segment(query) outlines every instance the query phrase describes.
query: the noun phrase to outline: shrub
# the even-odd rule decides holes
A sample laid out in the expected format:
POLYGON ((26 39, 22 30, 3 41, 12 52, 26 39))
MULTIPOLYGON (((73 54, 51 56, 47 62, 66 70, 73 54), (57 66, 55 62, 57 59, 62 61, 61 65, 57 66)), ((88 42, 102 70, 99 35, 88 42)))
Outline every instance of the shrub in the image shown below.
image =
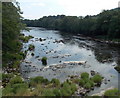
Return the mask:
POLYGON ((70 96, 72 93, 70 84, 65 81, 62 85, 62 89, 61 90, 62 96, 70 96))
POLYGON ((54 94, 52 89, 44 89, 42 95, 43 96, 55 96, 55 94, 54 94))
POLYGON ((13 77, 10 81, 10 84, 11 86, 18 83, 23 83, 23 81, 21 77, 19 76, 15 76, 17 77, 13 77))
POLYGON ((90 89, 91 88, 91 84, 88 82, 83 86, 87 89, 90 89))
POLYGON ((61 91, 60 89, 55 88, 53 91, 53 92, 55 95, 56 96, 62 96, 61 91))
POLYGON ((6 74, 2 73, 2 80, 6 79, 10 79, 14 77, 15 76, 11 73, 12 74, 6 74))
POLYGON ((34 50, 35 46, 31 44, 30 44, 28 49, 31 51, 32 50, 34 50))
POLYGON ((24 42, 25 42, 25 43, 29 41, 29 39, 33 38, 33 36, 28 35, 30 36, 25 36, 21 35, 20 37, 19 35, 19 39, 24 42))
POLYGON ((43 65, 47 65, 47 57, 43 57, 42 60, 41 60, 43 65))
POLYGON ((13 90, 12 92, 13 88, 12 88, 9 86, 10 87, 5 87, 2 91, 2 96, 6 96, 13 95, 13 90))
POLYGON ((48 79, 44 79, 42 76, 38 76, 34 78, 30 78, 30 83, 29 81, 30 86, 35 86, 40 83, 47 83, 45 84, 49 83, 48 79))
POLYGON ((61 95, 64 96, 71 96, 72 92, 70 89, 66 89, 62 88, 61 91, 61 95))
POLYGON ((82 79, 79 80, 79 85, 83 87, 85 85, 85 81, 82 79))
POLYGON ((19 84, 14 84, 12 88, 13 88, 13 93, 16 93, 14 94, 22 92, 21 95, 28 89, 28 85, 24 83, 17 83, 19 84))
POLYGON ((25 52, 20 52, 19 55, 21 55, 23 59, 27 56, 26 55, 25 52))
POLYGON ((52 83, 56 86, 60 86, 60 81, 57 79, 53 78, 51 81, 51 83, 52 83))
POLYGON ((77 88, 76 84, 72 83, 71 86, 70 84, 72 93, 73 95, 74 93, 77 89, 77 88))
POLYGON ((120 91, 119 90, 115 88, 116 89, 112 89, 105 91, 104 96, 120 96, 120 91))
POLYGON ((18 70, 20 63, 20 61, 18 60, 16 61, 15 61, 12 67, 15 68, 17 68, 18 70))
POLYGON ((72 79, 72 82, 78 84, 79 84, 80 80, 81 79, 75 78, 77 79, 72 79))
POLYGON ((91 80, 87 81, 90 83, 91 87, 94 87, 94 82, 91 80))
POLYGON ((91 79, 93 82, 97 83, 101 83, 102 79, 102 77, 98 74, 94 75, 91 79))
POLYGON ((85 72, 84 71, 81 75, 81 77, 82 79, 87 78, 89 78, 89 73, 85 72))
POLYGON ((28 89, 28 85, 24 83, 16 83, 18 84, 13 84, 11 87, 11 84, 6 84, 8 85, 4 88, 2 94, 3 92, 3 96, 12 96, 10 95, 15 96, 16 94, 22 96, 28 89))
POLYGON ((49 84, 50 83, 48 79, 44 79, 42 83, 47 84, 49 84))
POLYGON ((41 94, 43 90, 42 86, 41 86, 39 83, 33 91, 32 94, 34 96, 41 96, 41 94))

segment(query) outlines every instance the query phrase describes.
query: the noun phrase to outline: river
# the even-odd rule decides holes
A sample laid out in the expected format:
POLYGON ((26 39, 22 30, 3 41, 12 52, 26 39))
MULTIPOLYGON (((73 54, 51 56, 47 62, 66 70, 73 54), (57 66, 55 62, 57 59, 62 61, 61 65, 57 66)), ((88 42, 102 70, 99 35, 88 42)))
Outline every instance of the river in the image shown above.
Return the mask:
POLYGON ((88 94, 90 95, 96 93, 98 93, 103 90, 107 88, 112 87, 118 88, 118 79, 120 79, 120 74, 113 68, 117 65, 120 65, 120 48, 115 46, 113 46, 106 44, 87 39, 88 38, 83 37, 79 35, 74 35, 66 33, 53 30, 49 30, 42 28, 33 27, 29 27, 30 29, 30 31, 22 31, 21 33, 25 34, 25 36, 31 35, 35 38, 30 39, 28 43, 23 43, 23 48, 22 50, 24 51, 28 49, 29 44, 33 44, 35 46, 35 50, 33 51, 28 51, 25 59, 21 64, 21 73, 24 78, 39 76, 43 76, 48 79, 50 80, 53 78, 57 78, 62 82, 69 78, 69 75, 80 75, 80 73, 85 72, 91 73, 89 72, 92 70, 93 70, 99 73, 104 77, 105 77, 105 81, 101 84, 101 87, 97 88, 97 87, 92 91, 88 94), (79 65, 75 64, 73 65, 67 64, 66 67, 59 69, 51 70, 53 69, 40 70, 42 68, 46 66, 42 65, 41 58, 44 57, 44 56, 48 58, 47 66, 55 66, 55 64, 61 64, 68 61, 86 61, 86 65, 79 65), (46 39, 40 42, 39 38, 46 39), (31 55, 31 53, 34 53, 34 56, 31 55))

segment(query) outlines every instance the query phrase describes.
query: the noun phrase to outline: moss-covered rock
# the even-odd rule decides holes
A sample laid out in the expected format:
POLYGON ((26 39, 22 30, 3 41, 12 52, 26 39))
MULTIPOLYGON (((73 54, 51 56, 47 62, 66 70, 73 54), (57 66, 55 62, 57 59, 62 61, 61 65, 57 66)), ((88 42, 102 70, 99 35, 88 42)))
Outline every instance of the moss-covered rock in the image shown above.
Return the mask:
POLYGON ((117 67, 113 67, 120 73, 120 66, 115 66, 117 67))
POLYGON ((41 60, 43 65, 47 65, 47 57, 43 57, 41 60))

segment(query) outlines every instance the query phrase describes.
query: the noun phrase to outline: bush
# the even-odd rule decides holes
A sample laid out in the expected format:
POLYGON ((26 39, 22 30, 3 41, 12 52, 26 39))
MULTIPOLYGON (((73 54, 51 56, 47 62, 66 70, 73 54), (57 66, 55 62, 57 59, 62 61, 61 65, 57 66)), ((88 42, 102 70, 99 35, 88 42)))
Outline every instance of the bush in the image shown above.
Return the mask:
POLYGON ((20 61, 18 60, 16 61, 15 61, 12 67, 18 69, 20 64, 20 61))
POLYGON ((91 78, 92 81, 96 83, 101 83, 102 81, 102 77, 98 74, 97 74, 91 78))
POLYGON ((19 39, 24 42, 25 42, 25 43, 29 41, 29 39, 33 38, 33 36, 28 35, 30 36, 25 36, 21 35, 20 37, 19 35, 19 39))
POLYGON ((72 79, 72 82, 78 84, 79 84, 80 80, 81 79, 75 78, 77 79, 72 79))
POLYGON ((43 57, 42 60, 41 60, 43 65, 47 65, 47 57, 43 57))
POLYGON ((94 82, 91 80, 87 81, 90 83, 91 87, 94 87, 94 82))
POLYGON ((8 84, 7 85, 3 90, 3 92, 2 90, 3 96, 7 96, 12 95, 13 96, 17 94, 21 96, 22 95, 28 90, 28 85, 25 83, 16 83, 11 85, 10 83, 8 84))
POLYGON ((61 91, 60 89, 55 88, 53 91, 53 92, 55 95, 56 96, 62 96, 61 91))
POLYGON ((62 96, 68 96, 72 95, 72 92, 70 84, 66 82, 65 81, 62 85, 62 89, 61 90, 62 96))
POLYGON ((34 50, 35 46, 31 44, 30 44, 28 49, 31 51, 32 50, 34 50))
POLYGON ((33 89, 32 96, 41 96, 41 94, 43 90, 42 86, 39 84, 38 84, 34 90, 33 89))
POLYGON ((13 93, 15 93, 16 94, 21 92, 21 94, 19 95, 21 95, 28 89, 28 85, 24 83, 17 83, 19 84, 14 84, 12 88, 13 88, 13 93))
POLYGON ((52 89, 44 89, 42 95, 43 96, 55 96, 55 94, 54 94, 52 89))
POLYGON ((104 96, 120 96, 120 91, 119 90, 115 88, 116 89, 112 89, 105 91, 104 96))
POLYGON ((88 82, 83 86, 87 89, 90 89, 91 88, 91 84, 88 82))
POLYGON ((82 79, 87 78, 89 78, 89 73, 85 72, 84 71, 81 75, 81 77, 82 79))
POLYGON ((57 79, 53 78, 51 81, 51 83, 53 83, 56 87, 60 86, 60 81, 57 79))
POLYGON ((29 81, 30 86, 35 86, 40 83, 44 83, 45 84, 49 83, 48 79, 44 79, 42 76, 38 76, 34 78, 30 78, 30 83, 29 81))
POLYGON ((2 96, 7 96, 14 95, 13 92, 13 88, 11 88, 10 86, 5 88, 2 90, 2 96))
POLYGON ((10 81, 10 84, 11 86, 18 83, 23 83, 23 81, 21 77, 19 76, 15 76, 17 77, 13 77, 10 81))
POLYGON ((20 52, 19 55, 21 55, 23 59, 27 56, 26 55, 25 52, 20 52))
POLYGON ((10 73, 12 74, 6 74, 2 73, 2 80, 6 79, 10 79, 14 77, 14 74, 10 73))
POLYGON ((82 79, 79 80, 79 85, 83 87, 85 85, 85 81, 82 79))
POLYGON ((61 91, 61 95, 64 96, 71 96, 72 92, 70 89, 66 89, 62 88, 61 91))
POLYGON ((71 86, 70 84, 72 93, 73 95, 74 93, 77 89, 77 88, 76 84, 72 83, 71 86))

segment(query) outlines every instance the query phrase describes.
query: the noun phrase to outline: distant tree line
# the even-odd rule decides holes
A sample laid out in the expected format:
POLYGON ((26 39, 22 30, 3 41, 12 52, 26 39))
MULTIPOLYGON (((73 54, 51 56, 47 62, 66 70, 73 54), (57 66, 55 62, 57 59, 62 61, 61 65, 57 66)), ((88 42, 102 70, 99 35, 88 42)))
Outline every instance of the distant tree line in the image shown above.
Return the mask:
POLYGON ((101 13, 97 15, 91 16, 88 15, 84 17, 80 16, 81 17, 73 16, 58 15, 56 16, 44 16, 44 17, 37 20, 31 20, 25 19, 23 22, 27 24, 27 26, 32 27, 30 26, 35 27, 41 27, 45 28, 58 30, 66 32, 81 34, 89 36, 94 36, 101 37, 107 39, 119 39, 120 37, 120 8, 116 8, 116 9, 109 10, 105 10, 101 12, 101 13))

